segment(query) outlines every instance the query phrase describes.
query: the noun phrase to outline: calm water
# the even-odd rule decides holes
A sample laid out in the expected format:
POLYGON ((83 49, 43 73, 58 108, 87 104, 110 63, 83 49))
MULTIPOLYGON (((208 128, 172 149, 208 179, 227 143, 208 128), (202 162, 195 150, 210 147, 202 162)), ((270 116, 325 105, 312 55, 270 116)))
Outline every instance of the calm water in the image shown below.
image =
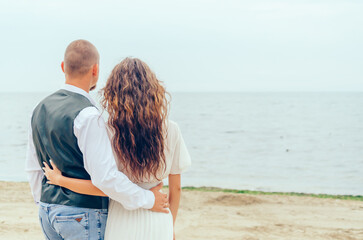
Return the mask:
MULTIPOLYGON (((288 191, 301 192, 363 195, 363 93, 174 93, 172 101, 171 119, 178 122, 193 160, 192 168, 182 176, 184 186, 213 186, 227 188, 273 191, 288 191)), ((27 179, 24 170, 24 166, 28 127, 31 112, 36 103, 48 94, 45 93, 9 94, 0 93, 1 124, 0 147, 0 180, 23 181, 27 179)))

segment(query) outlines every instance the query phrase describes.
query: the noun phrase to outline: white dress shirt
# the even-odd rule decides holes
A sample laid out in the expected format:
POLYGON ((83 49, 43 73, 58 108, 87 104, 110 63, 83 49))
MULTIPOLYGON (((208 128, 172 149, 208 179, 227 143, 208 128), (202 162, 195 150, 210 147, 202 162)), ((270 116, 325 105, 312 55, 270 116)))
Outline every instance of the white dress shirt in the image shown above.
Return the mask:
MULTIPOLYGON (((118 171, 104 120, 96 107, 87 107, 81 111, 74 121, 74 128, 73 130, 78 142, 78 145, 83 155, 84 167, 91 177, 92 183, 112 199, 121 203, 125 208, 130 210, 140 208, 150 209, 153 207, 155 200, 154 194, 150 191, 142 188, 131 182, 123 172, 118 171)), ((37 158, 32 136, 32 129, 30 125, 29 132, 29 136, 26 158, 26 169, 33 197, 36 203, 40 202, 41 190, 41 182, 44 175, 37 158)), ((87 92, 77 87, 66 84, 63 89, 80 94, 87 97, 94 106, 96 104, 87 92)))

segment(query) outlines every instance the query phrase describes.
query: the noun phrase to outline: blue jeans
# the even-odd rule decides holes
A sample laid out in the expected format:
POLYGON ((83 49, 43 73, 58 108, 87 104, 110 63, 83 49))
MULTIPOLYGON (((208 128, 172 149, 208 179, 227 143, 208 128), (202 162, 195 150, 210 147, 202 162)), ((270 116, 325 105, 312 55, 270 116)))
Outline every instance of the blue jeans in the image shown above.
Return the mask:
POLYGON ((107 218, 107 209, 97 209, 81 208, 63 205, 44 203, 40 202, 39 207, 39 217, 41 226, 46 239, 49 240, 81 240, 85 239, 90 240, 103 240, 104 236, 107 218))

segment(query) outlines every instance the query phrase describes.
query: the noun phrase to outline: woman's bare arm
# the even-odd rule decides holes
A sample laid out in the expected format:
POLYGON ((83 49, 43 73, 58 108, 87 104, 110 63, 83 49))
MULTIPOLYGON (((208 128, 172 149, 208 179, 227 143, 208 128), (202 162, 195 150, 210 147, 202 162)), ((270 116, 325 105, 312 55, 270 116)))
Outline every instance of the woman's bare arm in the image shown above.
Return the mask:
POLYGON ((175 224, 176 219, 178 211, 180 201, 181 191, 181 175, 179 174, 170 174, 169 177, 169 198, 170 210, 172 214, 173 218, 173 224, 175 224))
POLYGON ((51 163, 53 169, 50 168, 47 163, 43 163, 45 167, 43 169, 48 180, 48 184, 58 185, 59 186, 67 188, 77 193, 89 195, 100 196, 107 196, 102 191, 92 184, 91 180, 88 180, 72 178, 63 176, 61 172, 55 165, 51 160, 50 164, 51 163))

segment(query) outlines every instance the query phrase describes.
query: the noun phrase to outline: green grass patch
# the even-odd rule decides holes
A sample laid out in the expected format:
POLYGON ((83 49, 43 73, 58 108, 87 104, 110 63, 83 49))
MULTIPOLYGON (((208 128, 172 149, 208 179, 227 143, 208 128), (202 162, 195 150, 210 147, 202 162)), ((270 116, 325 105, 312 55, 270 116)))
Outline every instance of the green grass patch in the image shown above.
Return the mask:
POLYGON ((213 192, 221 192, 232 193, 243 194, 264 195, 277 195, 296 196, 300 196, 322 198, 337 199, 346 200, 350 200, 363 201, 363 196, 359 195, 341 195, 319 194, 300 193, 294 192, 271 192, 257 191, 243 190, 227 189, 212 187, 182 187, 182 189, 194 191, 213 192))

